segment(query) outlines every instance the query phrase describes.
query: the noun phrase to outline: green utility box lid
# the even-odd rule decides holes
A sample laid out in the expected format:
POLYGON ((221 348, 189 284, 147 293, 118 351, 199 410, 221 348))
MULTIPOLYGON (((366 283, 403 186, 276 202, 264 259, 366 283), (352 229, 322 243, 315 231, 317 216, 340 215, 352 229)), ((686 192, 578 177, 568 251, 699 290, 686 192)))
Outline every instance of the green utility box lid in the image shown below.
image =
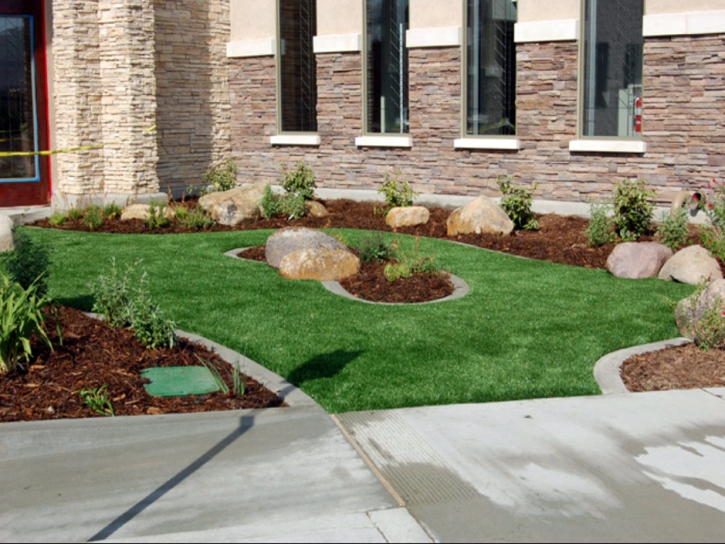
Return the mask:
POLYGON ((158 367, 145 369, 141 373, 141 378, 148 378, 151 383, 144 384, 144 388, 149 395, 163 397, 194 395, 200 395, 218 391, 220 388, 209 370, 203 366, 180 366, 178 367, 158 367))

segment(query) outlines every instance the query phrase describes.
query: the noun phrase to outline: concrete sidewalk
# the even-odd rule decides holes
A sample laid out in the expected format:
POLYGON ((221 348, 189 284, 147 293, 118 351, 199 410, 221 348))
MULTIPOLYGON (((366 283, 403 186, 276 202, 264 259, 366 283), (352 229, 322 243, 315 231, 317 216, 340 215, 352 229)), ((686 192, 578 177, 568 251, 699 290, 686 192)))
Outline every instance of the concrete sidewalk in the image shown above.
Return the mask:
POLYGON ((725 534, 725 388, 536 400, 470 405, 458 405, 340 414, 338 419, 426 531, 440 542, 616 541, 621 542, 723 541, 725 534))

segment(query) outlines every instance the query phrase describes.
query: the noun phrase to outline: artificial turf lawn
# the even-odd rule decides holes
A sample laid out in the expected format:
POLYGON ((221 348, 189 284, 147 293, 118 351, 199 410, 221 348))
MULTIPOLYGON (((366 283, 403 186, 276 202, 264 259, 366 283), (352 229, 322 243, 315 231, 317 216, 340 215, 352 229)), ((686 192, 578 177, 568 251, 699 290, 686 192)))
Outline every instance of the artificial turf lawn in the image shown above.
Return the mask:
MULTIPOLYGON (((264 244, 271 231, 250 231, 180 235, 115 235, 28 228, 33 238, 53 248, 49 295, 62 303, 90 310, 92 303, 88 282, 110 271, 112 256, 121 269, 141 259, 140 269, 148 272, 150 293, 178 328, 201 335, 240 352, 296 384, 331 413, 428 405, 599 394, 592 370, 597 359, 613 350, 679 336, 670 302, 689 296, 694 287, 658 280, 624 280, 600 271, 524 259, 433 239, 419 239, 422 255, 435 254, 437 264, 466 280, 472 289, 462 300, 423 305, 383 306, 366 304, 340 297, 325 290, 319 282, 286 280, 266 264, 229 258, 222 254, 230 249, 264 244)), ((334 230, 353 244, 367 234, 363 231, 334 230)), ((411 247, 412 239, 400 235, 401 242, 411 247)))

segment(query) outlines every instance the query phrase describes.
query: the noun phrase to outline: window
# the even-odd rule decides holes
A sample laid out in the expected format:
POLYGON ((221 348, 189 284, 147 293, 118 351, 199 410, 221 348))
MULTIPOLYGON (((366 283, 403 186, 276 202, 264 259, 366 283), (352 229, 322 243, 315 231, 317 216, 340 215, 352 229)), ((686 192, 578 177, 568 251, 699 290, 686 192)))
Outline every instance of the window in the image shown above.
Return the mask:
POLYGON ((516 53, 514 39, 514 25, 517 19, 516 0, 467 0, 466 69, 465 101, 466 105, 466 135, 515 135, 516 62, 516 53))
POLYGON ((642 29, 644 0, 585 0, 582 61, 583 65, 583 105, 581 128, 581 136, 620 137, 631 137, 640 136, 635 126, 637 102, 642 96, 643 36, 642 29))
POLYGON ((279 123, 281 132, 317 132, 316 105, 317 101, 316 64, 313 48, 313 38, 316 33, 316 0, 279 0, 279 37, 278 52, 279 108, 280 116, 279 123))
POLYGON ((408 0, 366 0, 366 70, 367 80, 366 93, 367 133, 405 133, 409 132, 408 111, 408 56, 405 44, 405 34, 408 27, 408 0))

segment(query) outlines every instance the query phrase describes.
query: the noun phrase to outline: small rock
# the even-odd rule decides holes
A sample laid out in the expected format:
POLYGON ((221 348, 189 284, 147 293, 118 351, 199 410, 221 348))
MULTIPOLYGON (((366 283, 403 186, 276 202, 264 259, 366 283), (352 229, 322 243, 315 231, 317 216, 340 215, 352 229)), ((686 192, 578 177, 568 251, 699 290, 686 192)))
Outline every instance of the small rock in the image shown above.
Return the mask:
POLYGON ((607 260, 606 267, 608 271, 616 277, 634 279, 650 278, 657 276, 665 262, 674 255, 672 250, 665 245, 654 242, 625 242, 617 245, 612 252, 607 260))
POLYGON ((309 200, 305 202, 305 214, 309 216, 316 217, 325 217, 329 216, 329 212, 324 205, 317 201, 309 200))
POLYGON ((392 228, 395 228, 407 226, 413 226, 425 224, 429 221, 430 213, 428 209, 422 206, 412 206, 408 207, 394 207, 389 210, 386 217, 386 224, 392 228))
POLYGON ((14 224, 13 220, 8 216, 0 213, 0 252, 6 252, 14 250, 14 229, 13 231, 14 224))
POLYGON ((514 230, 514 225, 507 215, 493 200, 482 195, 465 205, 455 210, 447 220, 447 236, 453 236, 460 234, 477 233, 509 234, 514 230))
POLYGON ((304 249, 332 249, 348 251, 347 247, 340 241, 320 231, 308 228, 298 227, 290 227, 279 230, 270 236, 267 242, 265 250, 266 259, 269 265, 275 268, 279 268, 282 260, 287 254, 304 249))
MULTIPOLYGON (((122 221, 134 219, 147 220, 149 216, 150 204, 133 204, 125 207, 121 215, 121 219, 122 221)), ((169 206, 164 206, 162 209, 167 218, 173 218, 174 213, 169 206)))
POLYGON ((205 210, 209 212, 212 219, 223 225, 234 226, 245 220, 259 218, 261 214, 260 202, 264 193, 265 183, 246 184, 227 191, 210 193, 199 198, 199 205, 205 210))
POLYGON ((164 413, 160 408, 153 406, 149 407, 146 411, 147 414, 152 415, 160 415, 164 413))
POLYGON ((303 279, 323 281, 341 280, 356 274, 360 268, 360 260, 348 250, 330 249, 321 249, 304 249, 287 254, 281 261, 279 269, 282 276, 289 279, 303 279))
POLYGON ((704 247, 694 245, 685 248, 679 251, 670 258, 664 265, 660 271, 658 278, 665 280, 672 280, 688 284, 694 285, 703 281, 710 281, 718 279, 722 279, 722 275, 719 264, 704 247))

